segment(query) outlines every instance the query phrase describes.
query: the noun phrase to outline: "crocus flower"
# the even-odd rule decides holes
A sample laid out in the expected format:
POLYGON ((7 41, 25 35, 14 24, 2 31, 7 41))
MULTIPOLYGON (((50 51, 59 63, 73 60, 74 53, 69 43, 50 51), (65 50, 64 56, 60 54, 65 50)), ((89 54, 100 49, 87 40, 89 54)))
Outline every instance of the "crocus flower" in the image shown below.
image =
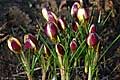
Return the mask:
POLYGON ((63 31, 66 29, 66 22, 64 18, 62 17, 58 19, 58 28, 63 31))
POLYGON ((57 17, 52 11, 45 9, 47 8, 42 8, 42 14, 44 18, 48 21, 52 21, 56 23, 57 23, 57 17))
POLYGON ((71 15, 76 18, 77 16, 78 9, 80 8, 80 4, 77 2, 75 2, 72 6, 71 11, 71 15))
POLYGON ((93 24, 90 26, 89 33, 95 33, 96 32, 96 28, 94 24, 93 24))
POLYGON ((45 56, 50 56, 50 51, 48 47, 44 45, 44 50, 45 56))
POLYGON ((56 52, 59 56, 63 56, 65 53, 65 51, 63 45, 59 43, 58 42, 55 46, 56 52))
POLYGON ((98 42, 98 37, 97 33, 89 33, 88 37, 87 38, 87 44, 92 47, 96 46, 98 42))
POLYGON ((57 25, 53 22, 47 22, 45 26, 45 29, 44 30, 47 36, 52 40, 56 40, 58 31, 57 30, 57 25))
POLYGON ((74 37, 70 44, 71 53, 72 51, 74 53, 77 49, 77 43, 75 38, 74 37))
POLYGON ((85 6, 84 5, 84 1, 83 0, 79 0, 81 7, 85 6))
POLYGON ((21 44, 17 38, 11 37, 10 37, 7 42, 9 48, 12 52, 17 53, 21 53, 22 49, 22 48, 21 44))
POLYGON ((73 23, 72 21, 72 29, 75 33, 77 31, 79 26, 78 22, 74 21, 73 23))
POLYGON ((34 49, 36 51, 37 46, 37 42, 38 42, 35 36, 29 33, 30 34, 26 34, 24 37, 24 45, 25 49, 34 49))
POLYGON ((89 18, 89 14, 87 9, 85 8, 79 8, 77 13, 77 17, 80 22, 85 21, 87 21, 89 18))

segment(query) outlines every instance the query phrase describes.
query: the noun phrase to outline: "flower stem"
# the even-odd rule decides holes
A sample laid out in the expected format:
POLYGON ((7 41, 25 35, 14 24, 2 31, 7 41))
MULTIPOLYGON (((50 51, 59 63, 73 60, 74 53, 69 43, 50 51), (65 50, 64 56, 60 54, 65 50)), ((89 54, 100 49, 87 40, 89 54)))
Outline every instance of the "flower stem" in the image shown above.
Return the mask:
POLYGON ((44 70, 42 70, 42 80, 46 80, 46 71, 44 70))
POLYGON ((65 80, 65 75, 64 66, 61 66, 60 72, 61 74, 61 80, 65 80))
POLYGON ((58 57, 60 65, 60 68, 61 80, 65 80, 65 71, 64 67, 62 63, 62 58, 59 54, 58 57))
POLYGON ((24 52, 22 52, 20 56, 24 69, 26 72, 28 79, 29 80, 33 80, 32 77, 32 75, 30 75, 30 66, 24 54, 24 52))
POLYGON ((88 76, 88 80, 92 80, 92 75, 91 66, 89 66, 89 71, 88 76))
POLYGON ((32 76, 29 74, 27 74, 28 80, 33 80, 32 76))
POLYGON ((69 72, 67 70, 66 75, 66 80, 69 80, 69 72))
POLYGON ((88 60, 88 54, 86 54, 85 59, 85 70, 84 68, 86 75, 88 72, 89 63, 88 60))
POLYGON ((85 73, 88 73, 88 61, 86 61, 85 64, 85 73))

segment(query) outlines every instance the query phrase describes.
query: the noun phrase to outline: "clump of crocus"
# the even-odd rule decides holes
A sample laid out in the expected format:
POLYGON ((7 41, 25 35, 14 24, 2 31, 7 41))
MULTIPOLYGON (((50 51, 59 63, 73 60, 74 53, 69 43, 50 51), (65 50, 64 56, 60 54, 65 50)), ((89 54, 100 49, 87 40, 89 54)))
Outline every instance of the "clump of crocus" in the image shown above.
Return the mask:
POLYGON ((20 43, 18 39, 14 37, 10 37, 7 42, 9 48, 12 52, 17 53, 21 53, 22 49, 21 43, 20 43))
POLYGON ((77 32, 79 25, 77 21, 73 21, 72 24, 72 28, 73 32, 77 32))
POLYGON ((47 22, 45 26, 43 27, 45 27, 44 30, 46 34, 52 41, 56 41, 57 39, 58 30, 57 29, 57 25, 53 22, 47 22))
POLYGON ((77 43, 75 38, 74 37, 70 44, 70 48, 72 53, 74 53, 77 49, 77 43))
POLYGON ((24 45, 25 49, 34 49, 35 52, 37 49, 37 42, 38 42, 35 36, 29 33, 30 34, 26 34, 24 37, 24 45))
POLYGON ((58 56, 62 56, 66 53, 65 52, 63 45, 59 43, 58 42, 55 46, 56 52, 58 55, 58 56))
POLYGON ((95 33, 96 31, 96 26, 93 24, 90 26, 89 33, 95 33))
POLYGON ((89 17, 89 13, 87 9, 88 8, 79 8, 77 13, 77 17, 80 22, 87 21, 88 21, 89 17))
MULTIPOLYGON (((34 80, 32 79, 32 74, 30 74, 31 73, 31 69, 30 69, 31 67, 30 67, 30 64, 28 60, 30 59, 30 57, 27 57, 24 55, 24 52, 22 51, 22 47, 19 41, 17 38, 11 37, 8 39, 7 43, 8 43, 8 46, 11 51, 15 53, 19 53, 20 54, 19 59, 22 62, 22 65, 24 67, 25 72, 26 72, 28 79, 28 80, 34 80), (21 54, 20 53, 21 53, 21 54)), ((34 39, 33 36, 31 34, 25 35, 25 38, 24 39, 25 39, 25 46, 26 48, 30 48, 33 47, 33 44, 32 41, 34 39)))
POLYGON ((58 28, 62 31, 64 31, 66 28, 66 22, 64 18, 65 17, 60 17, 58 20, 58 28))
POLYGON ((46 9, 48 8, 42 8, 42 14, 44 18, 48 21, 52 21, 56 23, 57 23, 57 19, 58 21, 57 17, 52 11, 48 10, 46 9))
POLYGON ((91 47, 93 47, 97 45, 98 41, 98 37, 97 33, 89 33, 88 37, 87 38, 87 44, 91 47))
POLYGON ((76 18, 77 16, 78 9, 80 8, 80 4, 77 2, 75 2, 72 6, 71 11, 71 15, 76 18))

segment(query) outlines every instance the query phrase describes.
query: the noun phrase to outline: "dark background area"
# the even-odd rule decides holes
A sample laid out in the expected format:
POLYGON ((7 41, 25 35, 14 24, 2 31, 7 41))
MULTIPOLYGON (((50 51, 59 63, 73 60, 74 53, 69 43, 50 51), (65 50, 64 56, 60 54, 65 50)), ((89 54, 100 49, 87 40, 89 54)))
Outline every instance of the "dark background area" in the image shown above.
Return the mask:
MULTIPOLYGON (((7 39, 9 35, 12 35, 18 37, 22 42, 23 31, 20 25, 24 25, 24 28, 29 32, 36 34, 37 30, 36 31, 36 26, 37 22, 36 21, 36 17, 41 22, 41 26, 42 25, 44 21, 41 16, 41 8, 45 5, 50 5, 52 9, 56 14, 60 13, 58 9, 62 4, 61 0, 20 0, 0 0, 0 79, 15 79, 16 77, 15 75, 22 71, 20 65, 21 67, 21 65, 16 58, 16 56, 9 51, 6 43, 6 39, 7 39), (13 35, 13 33, 12 32, 16 33, 13 35), (49 2, 46 2, 47 1, 49 2)), ((101 36, 102 40, 101 45, 101 49, 100 54, 101 53, 103 49, 108 47, 112 42, 120 33, 120 1, 118 0, 96 0, 97 6, 103 10, 103 14, 106 15, 107 15, 107 10, 110 10, 109 5, 111 5, 108 1, 112 1, 112 6, 113 10, 114 10, 113 15, 112 17, 111 15, 106 24, 103 28, 99 30, 101 34, 98 34, 101 36)), ((99 68, 99 75, 101 80, 120 80, 120 38, 109 50, 103 59, 101 60, 99 68)), ((73 3, 68 1, 68 6, 71 5, 73 3)), ((92 3, 95 0, 90 0, 91 5, 92 3)), ((65 14, 66 16, 65 12, 62 12, 64 16, 65 14)), ((38 77, 39 79, 40 75, 38 75, 38 77)), ((22 78, 22 75, 21 76, 22 78)))

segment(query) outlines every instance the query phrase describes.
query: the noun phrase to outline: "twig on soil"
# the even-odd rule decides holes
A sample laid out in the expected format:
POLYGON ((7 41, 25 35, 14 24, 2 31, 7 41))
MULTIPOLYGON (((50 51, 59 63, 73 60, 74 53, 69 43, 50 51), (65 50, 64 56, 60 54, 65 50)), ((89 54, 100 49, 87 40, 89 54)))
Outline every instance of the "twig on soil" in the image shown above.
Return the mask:
MULTIPOLYGON (((16 76, 27 74, 26 73, 26 72, 21 72, 19 73, 11 75, 15 77, 16 76)), ((40 68, 42 67, 38 67, 33 70, 35 71, 42 69, 40 68)))
POLYGON ((112 70, 109 76, 111 76, 114 71, 118 68, 120 67, 120 64, 118 64, 113 70, 113 72, 112 70))
MULTIPOLYGON (((7 39, 9 36, 9 35, 4 36, 6 37, 0 38, 0 43, 7 39)), ((0 36, 2 35, 1 33, 0 36)))

